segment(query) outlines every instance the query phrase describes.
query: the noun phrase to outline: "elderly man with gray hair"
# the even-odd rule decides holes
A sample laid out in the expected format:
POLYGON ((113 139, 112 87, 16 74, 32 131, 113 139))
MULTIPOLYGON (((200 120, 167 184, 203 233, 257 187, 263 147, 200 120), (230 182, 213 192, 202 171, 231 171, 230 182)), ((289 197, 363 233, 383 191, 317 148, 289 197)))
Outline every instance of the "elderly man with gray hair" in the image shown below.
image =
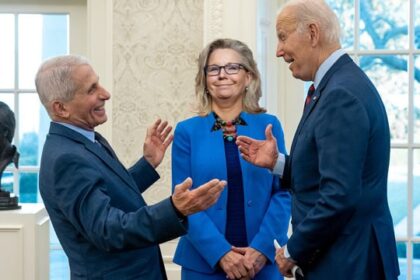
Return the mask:
POLYGON ((302 117, 294 137, 289 156, 278 153, 275 138, 269 125, 266 130, 266 140, 260 141, 240 136, 237 141, 244 158, 257 165, 269 168, 281 177, 282 184, 292 192, 292 222, 293 232, 285 246, 277 250, 276 261, 283 275, 290 277, 298 265, 305 279, 376 280, 396 280, 399 273, 395 236, 387 196, 387 181, 390 153, 390 133, 386 112, 379 93, 368 77, 341 47, 339 37, 340 24, 337 17, 324 0, 289 0, 283 7, 277 17, 276 28, 278 39, 276 55, 287 63, 292 75, 298 79, 312 82, 302 117))
POLYGON ((159 178, 159 174, 155 170, 163 159, 166 150, 172 141, 171 128, 166 121, 157 120, 148 130, 143 148, 143 155, 129 170, 124 167, 105 138, 95 131, 95 127, 107 121, 105 103, 112 95, 99 83, 99 77, 86 59, 72 54, 49 59, 41 65, 36 77, 36 88, 42 103, 52 120, 43 150, 40 169, 40 192, 58 237, 69 260, 72 279, 167 279, 160 250, 158 244, 187 233, 188 227, 187 216, 207 208, 215 204, 226 182, 215 179, 191 190, 192 181, 189 177, 175 187, 173 195, 153 205, 147 205, 141 194, 159 178))

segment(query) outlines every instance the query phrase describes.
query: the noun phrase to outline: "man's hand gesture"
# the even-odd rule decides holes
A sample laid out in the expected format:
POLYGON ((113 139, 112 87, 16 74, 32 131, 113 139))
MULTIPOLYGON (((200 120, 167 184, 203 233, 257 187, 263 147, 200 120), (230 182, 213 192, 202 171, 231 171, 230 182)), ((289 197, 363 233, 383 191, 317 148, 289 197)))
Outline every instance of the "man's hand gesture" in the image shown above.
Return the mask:
POLYGON ((167 121, 162 122, 159 118, 154 124, 147 129, 147 133, 143 148, 143 154, 145 159, 155 168, 162 162, 165 153, 168 147, 171 143, 173 139, 173 134, 169 135, 173 127, 169 126, 167 121))
POLYGON ((276 139, 272 133, 272 126, 270 123, 266 128, 265 132, 266 140, 257 140, 244 136, 238 136, 236 142, 239 148, 242 157, 247 161, 255 165, 273 170, 278 158, 278 154, 277 143, 276 139))
POLYGON ((195 213, 206 209, 213 205, 218 199, 226 184, 226 181, 221 181, 217 179, 214 179, 190 191, 192 184, 191 178, 187 178, 185 181, 175 186, 174 192, 172 196, 172 200, 174 205, 177 210, 185 216, 190 215, 195 213))

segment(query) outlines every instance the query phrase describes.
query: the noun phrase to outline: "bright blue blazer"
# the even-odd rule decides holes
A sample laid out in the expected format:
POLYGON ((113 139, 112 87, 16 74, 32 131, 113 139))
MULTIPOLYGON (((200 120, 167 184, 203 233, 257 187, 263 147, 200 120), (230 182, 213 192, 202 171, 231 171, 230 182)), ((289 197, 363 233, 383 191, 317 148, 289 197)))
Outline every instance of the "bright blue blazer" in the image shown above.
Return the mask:
POLYGON ((128 170, 116 159, 109 155, 104 149, 77 132, 58 123, 51 123, 50 130, 47 136, 42 155, 39 180, 40 192, 58 238, 69 260, 72 280, 113 279, 143 279, 148 280, 167 279, 158 244, 180 236, 186 232, 186 225, 180 222, 170 200, 166 199, 148 207, 140 194, 159 178, 155 170, 142 158, 128 170))
MULTIPOLYGON (((290 196, 288 192, 281 190, 278 178, 274 177, 267 169, 254 166, 241 158, 240 162, 242 170, 246 226, 249 245, 264 254, 268 260, 268 265, 260 273, 260 279, 282 279, 274 263, 275 250, 273 244, 273 239, 277 239, 282 244, 286 243, 290 214, 290 196)), ((211 131, 215 121, 214 113, 203 117, 197 116, 178 123, 175 130, 172 151, 172 168, 173 186, 180 183, 187 177, 192 177, 194 188, 214 178, 227 180, 227 172, 223 138, 221 130, 211 131)), ((222 256, 232 249, 230 245, 224 236, 226 223, 227 189, 225 189, 216 204, 205 211, 189 216, 189 229, 187 234, 180 239, 174 258, 174 262, 188 269, 205 273, 211 273, 215 271, 222 256)), ((252 114, 242 112, 240 116, 245 120, 247 126, 237 125, 237 135, 244 135, 258 139, 265 139, 265 129, 268 124, 273 124, 273 133, 277 140, 279 152, 285 153, 284 137, 281 126, 277 118, 266 113, 252 114)))
POLYGON ((351 59, 348 55, 342 55, 328 71, 316 89, 309 109, 303 116, 295 134, 283 179, 283 185, 292 189, 292 220, 293 232, 287 244, 288 251, 303 269, 306 279, 374 280, 385 280, 378 274, 371 276, 382 264, 386 280, 396 279, 399 272, 393 225, 387 199, 387 180, 390 155, 390 135, 386 112, 379 94, 369 79, 351 59))

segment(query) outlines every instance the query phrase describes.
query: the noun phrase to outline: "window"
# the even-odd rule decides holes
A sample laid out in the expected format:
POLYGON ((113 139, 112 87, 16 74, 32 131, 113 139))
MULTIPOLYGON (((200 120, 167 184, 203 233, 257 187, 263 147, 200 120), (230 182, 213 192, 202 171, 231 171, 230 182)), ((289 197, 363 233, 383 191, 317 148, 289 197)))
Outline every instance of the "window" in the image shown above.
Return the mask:
POLYGON ((394 223, 401 274, 400 278, 409 280, 420 279, 420 17, 420 0, 408 0, 326 0, 338 14, 342 25, 343 36, 342 45, 372 80, 380 93, 386 107, 391 131, 391 157, 388 182, 388 198, 394 223))
MULTIPOLYGON (((72 52, 82 54, 86 53, 86 0, 64 0, 60 1, 44 0, 0 0, 0 54, 0 100, 6 103, 14 111, 16 120, 16 130, 13 142, 17 147, 20 154, 19 169, 14 168, 12 164, 6 168, 1 181, 2 188, 13 192, 19 196, 19 201, 25 203, 42 202, 38 190, 38 175, 40 158, 44 141, 48 130, 50 120, 39 99, 35 90, 34 79, 35 74, 41 62, 48 57, 72 52)), ((70 279, 67 258, 64 253, 52 227, 50 227, 50 279, 70 279)))
POLYGON ((46 132, 49 119, 44 109, 41 105, 35 89, 34 76, 42 60, 50 56, 68 53, 68 15, 62 14, 34 14, 12 13, 0 13, 0 20, 1 29, 0 34, 3 44, 0 45, 0 91, 0 100, 6 103, 15 112, 16 124, 16 131, 13 143, 17 146, 20 156, 18 170, 11 165, 6 169, 2 182, 4 188, 17 194, 21 202, 39 202, 38 183, 39 159, 46 132))
MULTIPOLYGON (((35 89, 34 78, 41 61, 48 57, 61 54, 66 54, 70 51, 68 45, 69 16, 65 14, 36 14, 14 13, 0 13, 0 23, 3 27, 0 31, 0 37, 4 43, 0 45, 0 60, 4 62, 0 66, 0 100, 6 103, 14 111, 16 120, 16 130, 14 140, 20 154, 18 170, 11 164, 6 170, 2 179, 2 187, 9 191, 12 191, 19 196, 19 201, 23 203, 32 203, 41 202, 38 189, 38 177, 40 157, 48 128, 49 118, 39 99, 35 89)), ((52 228, 51 229, 51 268, 55 272, 50 274, 58 275, 55 267, 57 257, 65 257, 52 228)))

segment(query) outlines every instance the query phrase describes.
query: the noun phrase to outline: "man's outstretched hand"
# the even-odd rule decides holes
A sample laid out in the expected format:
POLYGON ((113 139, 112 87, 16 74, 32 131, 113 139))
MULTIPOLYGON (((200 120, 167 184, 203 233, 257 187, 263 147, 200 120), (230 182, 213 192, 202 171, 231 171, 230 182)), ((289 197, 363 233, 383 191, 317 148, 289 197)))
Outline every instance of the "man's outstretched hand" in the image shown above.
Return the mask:
POLYGON ((266 140, 257 140, 244 136, 238 136, 236 142, 242 157, 247 161, 255 165, 273 170, 278 158, 277 140, 272 133, 272 126, 270 123, 266 128, 265 132, 266 140))
POLYGON ((185 181, 175 186, 174 192, 172 196, 172 200, 174 205, 180 213, 181 213, 185 216, 204 210, 208 208, 214 204, 218 199, 226 184, 226 181, 221 181, 217 179, 214 179, 190 191, 192 184, 192 179, 188 177, 185 181))

